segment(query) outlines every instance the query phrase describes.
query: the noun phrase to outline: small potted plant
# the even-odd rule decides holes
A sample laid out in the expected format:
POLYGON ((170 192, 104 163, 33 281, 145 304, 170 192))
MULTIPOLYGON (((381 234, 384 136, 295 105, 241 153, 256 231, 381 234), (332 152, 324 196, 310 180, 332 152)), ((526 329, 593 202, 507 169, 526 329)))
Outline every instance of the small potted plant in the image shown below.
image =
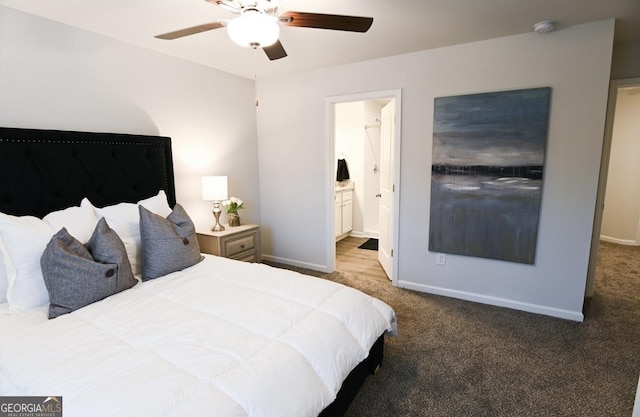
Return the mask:
POLYGON ((236 197, 231 197, 230 199, 226 200, 222 203, 225 208, 228 215, 228 224, 232 227, 236 226, 240 226, 240 219, 238 211, 244 208, 244 202, 240 199, 236 197))

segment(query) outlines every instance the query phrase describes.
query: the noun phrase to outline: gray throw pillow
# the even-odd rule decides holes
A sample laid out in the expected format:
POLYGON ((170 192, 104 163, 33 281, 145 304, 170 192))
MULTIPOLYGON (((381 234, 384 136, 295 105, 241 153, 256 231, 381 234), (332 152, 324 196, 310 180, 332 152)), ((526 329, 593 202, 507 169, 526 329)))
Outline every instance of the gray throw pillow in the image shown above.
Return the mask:
POLYGON ((103 217, 98 223, 89 241, 85 246, 67 232, 65 227, 54 235, 46 247, 40 260, 44 279, 49 295, 49 315, 50 319, 73 311, 133 286, 137 283, 130 266, 123 243, 114 230, 110 229, 103 217))
POLYGON ((139 205, 140 219, 140 228, 143 266, 142 281, 153 279, 191 266, 203 259, 200 250, 196 237, 195 226, 185 210, 177 203, 172 212, 165 219, 139 205))

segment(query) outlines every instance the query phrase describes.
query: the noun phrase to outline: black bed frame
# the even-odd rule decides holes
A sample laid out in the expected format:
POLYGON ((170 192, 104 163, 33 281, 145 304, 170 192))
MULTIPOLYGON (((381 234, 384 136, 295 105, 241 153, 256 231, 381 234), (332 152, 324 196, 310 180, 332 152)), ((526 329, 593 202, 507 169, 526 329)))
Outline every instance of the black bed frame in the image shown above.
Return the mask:
MULTIPOLYGON (((9 128, 0 127, 0 212, 19 216, 28 215, 42 217, 50 212, 78 205, 85 196, 98 207, 125 202, 134 202, 156 195, 159 190, 164 190, 171 208, 176 202, 171 140, 167 137, 137 135, 9 128)), ((370 351, 369 356, 354 369, 343 383, 335 401, 322 411, 321 417, 342 417, 368 374, 376 372, 382 361, 385 335, 381 335, 370 351)))
POLYGON ((365 378, 370 374, 376 374, 381 366, 384 352, 384 334, 379 337, 370 350, 367 358, 354 368, 345 380, 333 403, 325 408, 319 417, 340 417, 344 415, 364 382, 365 378))

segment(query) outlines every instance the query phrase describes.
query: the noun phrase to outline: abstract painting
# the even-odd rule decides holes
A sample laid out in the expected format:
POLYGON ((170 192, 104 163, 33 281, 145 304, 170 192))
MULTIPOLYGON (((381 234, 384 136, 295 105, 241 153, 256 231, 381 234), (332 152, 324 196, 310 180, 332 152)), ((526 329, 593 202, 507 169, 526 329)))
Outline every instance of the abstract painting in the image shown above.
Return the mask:
POLYGON ((551 91, 550 87, 436 98, 434 104, 434 120, 429 245, 429 251, 508 261, 533 265, 535 259, 551 91))

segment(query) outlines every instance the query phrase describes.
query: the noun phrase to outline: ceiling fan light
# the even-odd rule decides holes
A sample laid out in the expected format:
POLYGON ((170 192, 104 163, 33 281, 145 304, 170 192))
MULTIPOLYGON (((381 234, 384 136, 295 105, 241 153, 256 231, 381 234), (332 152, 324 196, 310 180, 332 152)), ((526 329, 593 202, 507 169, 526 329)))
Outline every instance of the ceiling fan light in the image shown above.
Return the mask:
POLYGON ((272 45, 278 40, 279 34, 279 25, 273 17, 256 11, 242 13, 242 15, 233 19, 228 22, 227 27, 228 34, 232 41, 238 45, 244 47, 264 47, 272 45))

